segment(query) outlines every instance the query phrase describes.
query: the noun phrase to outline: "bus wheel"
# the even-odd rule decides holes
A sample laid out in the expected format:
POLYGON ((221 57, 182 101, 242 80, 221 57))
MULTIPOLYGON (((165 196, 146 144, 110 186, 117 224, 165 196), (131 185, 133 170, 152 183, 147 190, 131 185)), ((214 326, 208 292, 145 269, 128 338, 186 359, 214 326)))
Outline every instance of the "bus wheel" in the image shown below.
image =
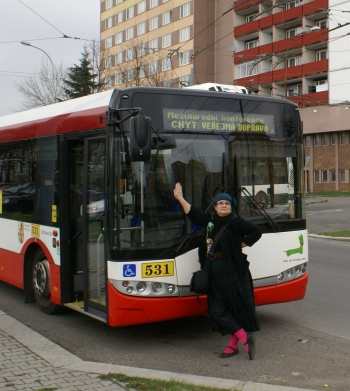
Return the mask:
POLYGON ((49 263, 42 249, 38 249, 34 257, 33 264, 32 280, 34 296, 35 300, 41 311, 47 314, 54 314, 59 312, 61 308, 60 306, 50 301, 50 268, 49 263))
POLYGON ((263 191, 260 191, 256 194, 255 199, 257 203, 258 203, 261 208, 266 208, 267 206, 268 201, 267 196, 263 191))

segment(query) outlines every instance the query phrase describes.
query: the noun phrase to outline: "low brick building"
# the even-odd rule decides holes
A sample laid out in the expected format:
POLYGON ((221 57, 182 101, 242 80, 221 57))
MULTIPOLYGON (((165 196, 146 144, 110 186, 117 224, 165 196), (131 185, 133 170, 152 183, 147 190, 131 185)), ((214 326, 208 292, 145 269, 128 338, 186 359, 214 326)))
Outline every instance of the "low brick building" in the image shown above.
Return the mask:
POLYGON ((337 105, 305 107, 300 109, 301 117, 303 123, 303 127, 305 151, 305 184, 307 192, 320 191, 350 191, 350 105, 344 104, 337 105))

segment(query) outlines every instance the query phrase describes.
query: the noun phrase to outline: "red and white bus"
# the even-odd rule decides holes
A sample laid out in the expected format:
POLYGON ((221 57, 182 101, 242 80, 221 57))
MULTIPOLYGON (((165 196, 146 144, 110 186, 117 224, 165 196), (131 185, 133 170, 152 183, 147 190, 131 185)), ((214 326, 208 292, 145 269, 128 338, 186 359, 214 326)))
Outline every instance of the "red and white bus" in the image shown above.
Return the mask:
POLYGON ((197 248, 202 232, 188 220, 173 195, 174 183, 181 182, 187 201, 200 210, 207 210, 218 192, 227 191, 238 200, 237 213, 261 226, 263 235, 259 242, 247 251, 254 283, 256 305, 300 300, 306 295, 308 248, 303 187, 303 142, 298 107, 289 101, 242 94, 227 94, 201 90, 134 87, 123 90, 109 91, 11 115, 0 118, 0 280, 23 289, 26 302, 36 302, 43 312, 53 314, 66 306, 116 327, 206 314, 206 296, 190 293, 189 284, 192 273, 199 268, 197 248), (281 167, 292 167, 294 175, 289 199, 274 196, 281 167), (259 171, 259 182, 269 189, 269 203, 257 206, 258 195, 255 191, 256 176, 259 171))

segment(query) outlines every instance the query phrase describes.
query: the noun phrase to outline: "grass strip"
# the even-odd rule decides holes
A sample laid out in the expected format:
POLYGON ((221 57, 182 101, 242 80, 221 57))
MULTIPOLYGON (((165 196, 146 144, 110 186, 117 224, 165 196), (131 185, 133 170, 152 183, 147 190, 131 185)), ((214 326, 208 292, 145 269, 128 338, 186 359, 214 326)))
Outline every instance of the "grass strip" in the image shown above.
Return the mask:
POLYGON ((346 197, 350 196, 350 191, 323 191, 319 192, 309 192, 305 194, 306 198, 311 197, 323 196, 334 197, 342 197, 346 196, 346 197))
POLYGON ((320 235, 334 237, 350 237, 350 230, 342 230, 344 231, 328 232, 322 232, 317 235, 320 235))
MULTIPOLYGON (((162 380, 152 379, 137 377, 130 377, 123 374, 117 373, 108 373, 110 374, 98 376, 103 380, 107 380, 120 383, 124 387, 128 389, 133 389, 139 391, 227 391, 227 389, 206 387, 206 386, 193 385, 179 382, 172 380, 166 381, 162 380)), ((241 391, 237 389, 236 391, 241 391)))

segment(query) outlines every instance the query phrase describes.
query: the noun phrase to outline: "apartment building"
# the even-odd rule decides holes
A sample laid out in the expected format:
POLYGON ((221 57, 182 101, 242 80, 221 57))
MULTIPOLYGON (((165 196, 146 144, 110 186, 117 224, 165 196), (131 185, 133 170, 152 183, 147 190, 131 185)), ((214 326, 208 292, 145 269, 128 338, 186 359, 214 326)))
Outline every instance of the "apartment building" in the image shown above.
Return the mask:
MULTIPOLYGON (((221 75, 223 82, 232 84, 232 55, 227 48, 227 42, 232 42, 231 36, 219 43, 214 42, 222 26, 215 23, 216 15, 230 7, 227 1, 199 0, 104 0, 101 3, 101 52, 104 60, 105 80, 107 88, 137 85, 171 86, 173 87, 214 81, 219 82, 215 75, 221 75), (216 59, 222 50, 227 54, 226 60, 220 62, 221 68, 217 66, 216 59)), ((230 22, 232 31, 232 17, 225 20, 230 22)))
POLYGON ((307 191, 338 190, 350 190, 349 176, 350 162, 349 136, 350 123, 348 113, 350 97, 348 92, 350 85, 350 52, 346 52, 350 44, 350 1, 336 0, 241 0, 234 3, 233 23, 235 27, 233 43, 235 47, 233 70, 235 83, 244 86, 252 93, 289 99, 299 105, 303 124, 306 160, 305 173, 307 191))

